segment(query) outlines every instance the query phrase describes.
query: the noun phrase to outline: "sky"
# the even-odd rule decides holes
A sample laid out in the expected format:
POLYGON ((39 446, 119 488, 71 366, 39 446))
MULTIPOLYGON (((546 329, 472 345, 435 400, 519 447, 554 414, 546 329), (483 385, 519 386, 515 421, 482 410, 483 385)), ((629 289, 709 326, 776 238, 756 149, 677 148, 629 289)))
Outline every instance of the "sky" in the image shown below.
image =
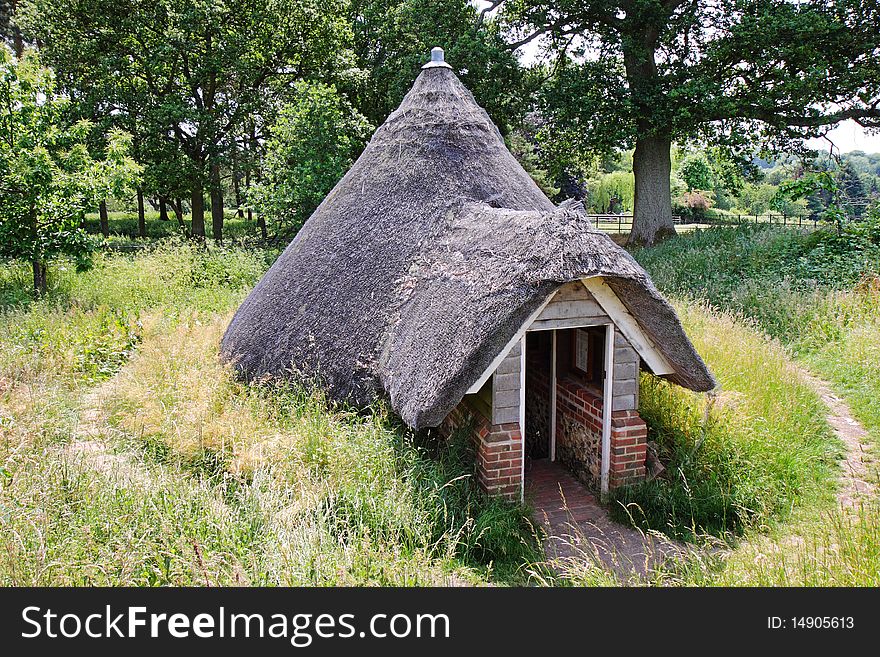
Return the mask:
MULTIPOLYGON (((855 150, 860 150, 869 153, 880 153, 880 134, 869 134, 852 120, 844 121, 828 134, 828 138, 835 144, 835 152, 845 153, 855 150)), ((830 147, 829 142, 823 139, 806 140, 807 145, 818 150, 828 151, 830 147)))

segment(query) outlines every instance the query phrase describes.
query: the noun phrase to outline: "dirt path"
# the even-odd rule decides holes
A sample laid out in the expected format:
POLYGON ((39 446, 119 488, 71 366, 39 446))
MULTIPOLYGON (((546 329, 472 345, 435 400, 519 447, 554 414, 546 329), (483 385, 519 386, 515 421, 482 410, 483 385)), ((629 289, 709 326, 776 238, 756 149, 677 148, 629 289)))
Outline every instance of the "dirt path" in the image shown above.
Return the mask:
POLYGON ((74 438, 65 448, 66 455, 73 462, 90 468, 106 476, 114 478, 122 485, 138 484, 143 485, 150 483, 150 473, 122 454, 115 453, 107 439, 107 433, 110 429, 105 422, 106 418, 103 409, 105 398, 111 389, 114 381, 112 378, 85 394, 80 403, 80 412, 74 438))
POLYGON ((847 403, 836 395, 831 388, 830 384, 799 367, 801 378, 814 389, 828 409, 826 419, 836 435, 845 444, 846 452, 842 465, 841 487, 837 494, 838 500, 845 507, 858 506, 859 500, 876 495, 876 485, 871 481, 872 475, 868 462, 866 452, 869 448, 870 440, 868 433, 864 428, 853 416, 847 403))

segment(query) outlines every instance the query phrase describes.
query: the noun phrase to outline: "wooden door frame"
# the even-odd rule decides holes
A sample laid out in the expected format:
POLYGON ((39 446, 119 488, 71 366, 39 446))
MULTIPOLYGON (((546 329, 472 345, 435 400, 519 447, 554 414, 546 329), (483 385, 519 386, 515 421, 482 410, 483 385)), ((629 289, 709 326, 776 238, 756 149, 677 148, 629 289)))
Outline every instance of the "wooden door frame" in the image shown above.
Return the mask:
MULTIPOLYGON (((574 329, 604 326, 605 330, 602 420, 600 485, 602 498, 606 498, 609 490, 610 476, 611 423, 613 408, 613 381, 616 326, 614 322, 604 322, 568 328, 574 329)), ((557 369, 557 328, 541 328, 524 331, 520 341, 520 389, 519 422, 521 438, 521 498, 524 498, 526 447, 525 397, 526 387, 526 342, 528 333, 547 330, 551 330, 551 386, 550 461, 556 460, 557 369)))

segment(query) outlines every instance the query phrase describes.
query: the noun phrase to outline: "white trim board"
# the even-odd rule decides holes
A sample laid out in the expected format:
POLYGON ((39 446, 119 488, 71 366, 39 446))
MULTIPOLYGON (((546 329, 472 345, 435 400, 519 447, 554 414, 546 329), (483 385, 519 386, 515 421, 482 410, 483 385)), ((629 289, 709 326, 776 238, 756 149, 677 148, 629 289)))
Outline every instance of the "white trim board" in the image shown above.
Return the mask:
POLYGON ((659 376, 673 374, 675 370, 642 329, 617 296, 601 277, 594 277, 581 280, 620 331, 635 349, 654 374, 659 376))
POLYGON ((615 344, 614 346, 615 326, 612 322, 606 325, 605 341, 603 402, 602 419, 600 482, 601 501, 605 502, 609 489, 610 467, 611 430, 613 403, 613 379, 615 344))
MULTIPOLYGON (((667 375, 674 373, 673 367, 644 332, 610 287, 600 277, 582 278, 582 282, 608 316, 656 376, 667 375)), ((557 287, 529 317, 485 370, 469 388, 466 394, 475 394, 482 388, 514 346, 530 328, 558 292, 557 287)), ((577 326, 603 325, 607 322, 598 319, 595 324, 585 323, 577 326)), ((539 330, 548 330, 556 327, 542 325, 539 330)))

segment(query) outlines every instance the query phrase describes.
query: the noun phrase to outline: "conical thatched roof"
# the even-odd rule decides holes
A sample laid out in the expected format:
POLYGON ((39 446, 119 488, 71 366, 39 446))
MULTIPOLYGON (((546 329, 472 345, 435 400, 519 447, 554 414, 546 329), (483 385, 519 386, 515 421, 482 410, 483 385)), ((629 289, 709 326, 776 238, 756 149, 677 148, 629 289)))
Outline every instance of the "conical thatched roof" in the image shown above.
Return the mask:
POLYGON ((644 270, 606 235, 595 230, 577 206, 555 208, 508 151, 496 127, 451 70, 440 66, 423 70, 399 108, 380 127, 357 162, 331 192, 240 307, 223 338, 222 352, 246 378, 294 375, 320 379, 333 397, 363 406, 384 395, 409 426, 419 428, 437 425, 554 289, 581 277, 602 276, 676 371, 667 378, 695 390, 710 390, 716 383, 685 334, 673 310, 653 286, 644 270))

